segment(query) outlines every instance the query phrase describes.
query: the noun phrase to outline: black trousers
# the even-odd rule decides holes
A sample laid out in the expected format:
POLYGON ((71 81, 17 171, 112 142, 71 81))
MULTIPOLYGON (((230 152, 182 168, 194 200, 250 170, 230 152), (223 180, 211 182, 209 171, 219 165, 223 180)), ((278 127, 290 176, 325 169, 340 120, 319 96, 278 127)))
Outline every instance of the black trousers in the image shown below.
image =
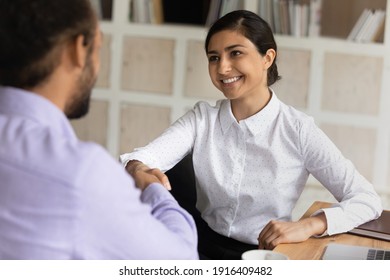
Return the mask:
POLYGON ((199 256, 201 260, 205 260, 209 259, 214 260, 237 260, 241 259, 242 253, 248 250, 257 249, 258 247, 257 245, 247 244, 225 236, 219 234, 212 230, 202 218, 195 219, 197 225, 198 233, 198 248, 199 256))

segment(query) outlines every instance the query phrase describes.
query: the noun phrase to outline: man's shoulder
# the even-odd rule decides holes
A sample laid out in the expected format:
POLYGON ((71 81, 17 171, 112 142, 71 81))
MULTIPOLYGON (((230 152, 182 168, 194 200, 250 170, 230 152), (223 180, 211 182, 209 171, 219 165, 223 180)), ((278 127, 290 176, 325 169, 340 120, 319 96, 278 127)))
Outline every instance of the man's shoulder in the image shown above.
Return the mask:
POLYGON ((52 132, 43 130, 31 132, 29 136, 21 135, 19 139, 15 139, 13 145, 9 144, 10 148, 8 152, 2 155, 3 159, 13 166, 14 173, 21 172, 28 173, 32 176, 40 176, 43 180, 47 180, 61 182, 65 184, 73 184, 82 177, 92 175, 87 173, 93 169, 93 165, 99 166, 104 165, 109 169, 116 164, 115 161, 103 147, 95 143, 83 141, 76 138, 62 138, 52 132))
POLYGON ((58 166, 63 164, 68 166, 68 170, 65 170, 63 175, 66 176, 70 173, 77 174, 88 177, 89 176, 96 176, 98 177, 106 175, 105 171, 114 172, 116 168, 121 168, 120 164, 112 157, 104 147, 96 143, 77 139, 73 141, 66 141, 57 147, 55 148, 56 152, 52 152, 54 157, 57 152, 59 156, 55 160, 58 166), (66 152, 66 155, 62 152, 66 152))

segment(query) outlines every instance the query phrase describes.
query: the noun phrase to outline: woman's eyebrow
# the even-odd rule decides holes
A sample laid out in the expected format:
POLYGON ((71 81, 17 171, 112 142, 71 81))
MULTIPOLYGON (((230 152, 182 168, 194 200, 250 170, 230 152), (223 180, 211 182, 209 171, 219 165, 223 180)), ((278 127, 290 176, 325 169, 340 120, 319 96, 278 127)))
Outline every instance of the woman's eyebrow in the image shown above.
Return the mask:
MULTIPOLYGON (((228 51, 237 47, 245 47, 244 45, 236 44, 234 45, 228 46, 224 48, 224 51, 228 51)), ((215 50, 211 50, 206 53, 208 54, 217 54, 219 53, 215 50)))

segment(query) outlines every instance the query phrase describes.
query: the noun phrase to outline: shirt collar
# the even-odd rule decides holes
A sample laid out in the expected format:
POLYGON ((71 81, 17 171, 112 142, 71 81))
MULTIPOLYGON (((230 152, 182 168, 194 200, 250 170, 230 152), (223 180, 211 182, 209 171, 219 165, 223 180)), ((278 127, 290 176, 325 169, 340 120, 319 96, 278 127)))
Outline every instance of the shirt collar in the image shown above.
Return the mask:
MULTIPOLYGON (((255 135, 260 132, 269 127, 279 112, 280 102, 273 90, 269 88, 271 92, 271 98, 267 105, 260 111, 254 115, 244 120, 242 120, 252 135, 255 135)), ((225 133, 236 120, 232 112, 231 107, 230 100, 227 99, 222 101, 219 118, 223 133, 225 133)))
POLYGON ((34 121, 49 127, 59 132, 68 138, 76 138, 75 133, 69 121, 63 112, 47 99, 37 94, 22 89, 10 87, 0 87, 0 113, 4 113, 13 115, 17 115, 34 120, 34 121))
POLYGON ((226 99, 224 100, 222 100, 220 107, 219 115, 220 123, 222 128, 222 132, 225 134, 226 132, 235 121, 236 123, 236 120, 232 112, 231 107, 230 100, 226 99))

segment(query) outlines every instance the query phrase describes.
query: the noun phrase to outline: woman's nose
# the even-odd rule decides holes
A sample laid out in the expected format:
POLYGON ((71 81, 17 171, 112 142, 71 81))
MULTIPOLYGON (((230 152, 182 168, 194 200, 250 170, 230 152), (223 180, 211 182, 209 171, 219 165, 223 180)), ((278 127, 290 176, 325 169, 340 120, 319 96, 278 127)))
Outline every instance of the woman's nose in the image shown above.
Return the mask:
POLYGON ((230 72, 231 70, 231 64, 229 60, 227 59, 222 59, 219 61, 218 68, 218 73, 221 74, 225 74, 230 72))

